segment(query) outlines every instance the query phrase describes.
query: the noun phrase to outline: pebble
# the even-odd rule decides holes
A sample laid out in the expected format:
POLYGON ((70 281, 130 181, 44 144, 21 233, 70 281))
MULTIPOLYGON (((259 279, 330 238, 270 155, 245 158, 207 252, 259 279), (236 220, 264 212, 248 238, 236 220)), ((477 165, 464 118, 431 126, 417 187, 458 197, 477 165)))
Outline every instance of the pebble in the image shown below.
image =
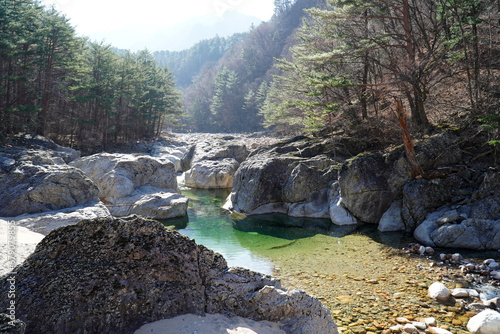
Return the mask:
POLYGON ((435 327, 430 327, 426 330, 430 333, 433 334, 453 334, 453 333, 443 328, 435 327))
POLYGON ((403 325, 403 331, 407 333, 414 334, 418 333, 418 329, 412 324, 408 324, 410 323, 403 325))
POLYGON ((469 296, 469 292, 468 289, 458 288, 456 288, 451 290, 451 295, 456 298, 466 298, 469 296))
POLYGON ((428 326, 437 326, 437 322, 435 318, 433 317, 429 317, 424 319, 424 323, 428 326))
POLYGON ((451 294, 450 290, 442 283, 440 282, 435 282, 430 286, 428 290, 429 296, 433 299, 443 302, 448 300, 450 298, 451 294))

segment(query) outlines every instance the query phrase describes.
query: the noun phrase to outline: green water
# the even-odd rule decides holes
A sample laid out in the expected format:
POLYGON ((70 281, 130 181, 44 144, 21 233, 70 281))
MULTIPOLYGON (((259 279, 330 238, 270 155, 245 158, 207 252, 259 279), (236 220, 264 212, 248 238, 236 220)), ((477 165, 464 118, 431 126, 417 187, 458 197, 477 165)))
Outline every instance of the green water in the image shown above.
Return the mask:
POLYGON ((300 247, 300 253, 307 257, 308 252, 313 254, 318 246, 325 244, 330 248, 335 247, 342 251, 362 246, 367 240, 397 248, 404 246, 410 241, 403 235, 398 233, 391 233, 379 234, 374 226, 353 226, 341 227, 333 225, 328 219, 316 219, 294 218, 279 214, 248 217, 244 218, 231 215, 221 208, 230 191, 225 189, 221 190, 209 190, 183 189, 182 194, 190 198, 190 203, 187 217, 180 219, 165 221, 165 225, 169 225, 203 245, 223 255, 230 266, 239 266, 271 275, 281 263, 284 257, 293 256, 293 251, 300 247), (346 240, 344 236, 355 236, 346 240))

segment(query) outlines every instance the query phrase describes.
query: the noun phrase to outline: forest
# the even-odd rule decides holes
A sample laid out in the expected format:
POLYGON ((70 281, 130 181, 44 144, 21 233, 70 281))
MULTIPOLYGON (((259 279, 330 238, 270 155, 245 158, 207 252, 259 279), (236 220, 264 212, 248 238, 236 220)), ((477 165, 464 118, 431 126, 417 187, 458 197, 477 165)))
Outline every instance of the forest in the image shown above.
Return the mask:
POLYGON ((201 41, 190 49, 178 52, 144 50, 134 53, 76 35, 67 18, 53 9, 40 6, 36 0, 4 0, 0 10, 0 134, 35 132, 77 148, 86 145, 105 148, 108 144, 157 136, 163 129, 203 132, 251 132, 269 128, 279 133, 314 133, 320 131, 355 131, 368 133, 378 138, 384 137, 387 129, 397 123, 396 102, 408 116, 410 130, 421 133, 436 125, 467 119, 478 120, 498 129, 500 96, 500 0, 274 0, 275 12, 271 20, 251 28, 247 33, 201 41))
POLYGON ((147 138, 160 134, 164 121, 181 112, 180 94, 175 88, 172 73, 165 68, 157 66, 153 54, 146 50, 137 53, 119 52, 102 42, 92 42, 77 35, 65 16, 55 10, 42 7, 35 0, 4 0, 0 9, 0 134, 33 133, 47 136, 59 142, 78 148, 85 146, 106 148, 109 143, 147 138))

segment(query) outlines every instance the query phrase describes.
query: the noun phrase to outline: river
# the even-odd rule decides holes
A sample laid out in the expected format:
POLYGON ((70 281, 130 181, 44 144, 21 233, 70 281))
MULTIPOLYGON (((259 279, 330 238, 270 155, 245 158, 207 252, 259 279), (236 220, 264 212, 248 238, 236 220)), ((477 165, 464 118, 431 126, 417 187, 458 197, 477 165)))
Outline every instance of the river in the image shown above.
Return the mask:
MULTIPOLYGON (((248 218, 231 215, 221 208, 230 190, 200 190, 185 188, 181 192, 191 199, 187 217, 165 221, 166 225, 177 230, 209 248, 222 254, 230 266, 238 266, 273 275, 281 279, 284 286, 291 288, 299 288, 319 298, 331 311, 336 322, 345 333, 361 334, 368 333, 378 333, 394 324, 397 317, 405 317, 411 320, 432 316, 436 318, 441 326, 455 333, 467 333, 465 325, 472 314, 462 305, 456 303, 440 304, 427 298, 427 287, 435 281, 442 280, 451 288, 468 285, 455 268, 437 264, 435 259, 406 254, 403 250, 413 239, 400 233, 379 233, 375 226, 368 225, 344 227, 332 226, 328 220, 316 219, 298 219, 280 215, 272 215, 248 218)), ((482 253, 481 257, 495 256, 500 261, 499 253, 482 253)))

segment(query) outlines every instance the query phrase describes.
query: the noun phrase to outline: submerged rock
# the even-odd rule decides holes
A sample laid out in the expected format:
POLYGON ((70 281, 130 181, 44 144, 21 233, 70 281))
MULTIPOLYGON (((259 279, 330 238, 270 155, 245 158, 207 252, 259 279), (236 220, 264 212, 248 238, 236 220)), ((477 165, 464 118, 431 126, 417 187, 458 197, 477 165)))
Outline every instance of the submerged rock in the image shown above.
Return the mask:
MULTIPOLYGON (((252 319, 279 322, 287 333, 337 333, 337 329, 327 309, 316 299, 299 290, 290 291, 281 287, 280 282, 272 277, 240 268, 228 268, 223 257, 175 231, 166 230, 160 223, 135 217, 121 219, 107 218, 83 221, 77 224, 52 231, 38 246, 36 250, 16 271, 16 300, 22 307, 15 316, 27 324, 26 333, 52 332, 57 333, 130 333, 145 323, 184 314, 223 313, 252 319)), ((3 296, 9 290, 4 276, 0 282, 0 292, 3 296)), ((0 299, 0 312, 5 312, 9 302, 5 299, 0 299)))
POLYGON ((108 207, 113 216, 126 216, 132 214, 138 214, 146 217, 164 219, 186 215, 188 199, 178 193, 175 166, 170 162, 139 154, 113 154, 103 153, 81 158, 70 164, 81 169, 97 184, 99 191, 99 197, 108 207))

